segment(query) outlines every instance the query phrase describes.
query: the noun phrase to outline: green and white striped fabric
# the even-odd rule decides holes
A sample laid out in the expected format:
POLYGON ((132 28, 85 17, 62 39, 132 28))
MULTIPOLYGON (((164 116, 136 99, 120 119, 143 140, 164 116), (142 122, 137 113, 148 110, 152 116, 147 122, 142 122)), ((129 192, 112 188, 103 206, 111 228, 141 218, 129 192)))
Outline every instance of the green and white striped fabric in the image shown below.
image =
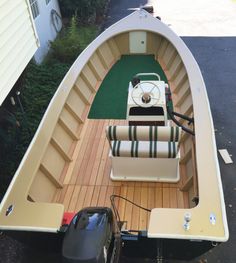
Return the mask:
POLYGON ((111 148, 112 154, 113 156, 122 157, 132 157, 153 158, 175 158, 177 154, 177 149, 178 143, 174 142, 165 142, 149 141, 151 142, 145 141, 113 141, 111 144, 111 148))
POLYGON ((179 127, 156 126, 155 126, 108 126, 106 129, 106 134, 109 141, 158 141, 175 142, 179 142, 181 135, 181 128, 179 127))
POLYGON ((178 145, 181 135, 181 127, 147 126, 108 126, 106 129, 106 134, 108 139, 110 143, 112 154, 113 156, 128 157, 156 158, 175 158, 177 154, 178 150, 178 145))

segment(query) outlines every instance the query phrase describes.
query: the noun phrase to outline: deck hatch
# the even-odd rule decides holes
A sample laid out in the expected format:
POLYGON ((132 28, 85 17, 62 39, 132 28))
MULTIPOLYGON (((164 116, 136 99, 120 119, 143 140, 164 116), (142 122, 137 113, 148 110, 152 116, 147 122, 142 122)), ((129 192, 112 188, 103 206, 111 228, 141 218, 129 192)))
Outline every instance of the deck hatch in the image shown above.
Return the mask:
POLYGON ((130 53, 146 53, 147 45, 147 36, 146 32, 138 31, 134 31, 136 32, 131 32, 129 33, 129 37, 130 53))

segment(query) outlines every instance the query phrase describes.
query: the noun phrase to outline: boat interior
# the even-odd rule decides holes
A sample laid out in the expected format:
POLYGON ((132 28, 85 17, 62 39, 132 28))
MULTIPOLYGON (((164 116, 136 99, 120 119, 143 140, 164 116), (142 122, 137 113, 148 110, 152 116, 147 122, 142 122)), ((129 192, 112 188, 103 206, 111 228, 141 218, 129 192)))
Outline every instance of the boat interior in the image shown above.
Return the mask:
MULTIPOLYGON (((66 212, 76 212, 84 207, 93 206, 110 206, 110 198, 112 194, 120 195, 150 209, 157 207, 172 208, 188 208, 195 205, 193 200, 198 196, 197 185, 197 174, 194 155, 194 137, 183 132, 180 145, 181 156, 179 168, 180 176, 179 182, 174 183, 130 181, 114 181, 110 179, 111 165, 111 159, 109 155, 110 149, 105 130, 108 125, 128 125, 126 118, 120 119, 113 118, 107 119, 93 119, 87 117, 94 99, 105 78, 109 78, 109 72, 119 60, 124 59, 124 55, 135 56, 129 52, 129 32, 117 36, 102 44, 92 56, 78 77, 61 112, 49 143, 44 153, 32 184, 29 190, 28 198, 33 202, 57 202, 63 204, 66 212)), ((147 32, 147 53, 139 56, 153 55, 150 57, 161 65, 170 87, 175 111, 193 117, 192 99, 186 71, 180 57, 171 43, 163 37, 147 32)), ((148 211, 144 211, 123 200, 117 200, 118 210, 122 221, 126 221, 128 229, 146 230, 148 226, 149 216, 148 211)), ((113 84, 106 92, 114 96, 111 100, 116 100, 116 91, 120 84, 119 79, 130 69, 125 67, 116 74, 113 84)), ((102 103, 106 104, 107 100, 103 98, 103 102, 96 107, 102 107, 102 103)), ((127 91, 129 83, 122 83, 127 91)), ((142 58, 139 58, 142 70, 148 70, 142 67, 142 58)), ((95 116, 96 109, 93 110, 95 116)), ((126 96, 125 105, 127 98, 127 92, 126 96)))
MULTIPOLYGON (((112 180, 110 176, 112 165, 110 153, 110 145, 106 135, 106 126, 130 126, 126 116, 127 99, 129 82, 136 73, 143 72, 157 72, 169 86, 171 93, 173 107, 175 111, 189 117, 194 117, 193 105, 187 71, 181 58, 173 44, 165 37, 153 32, 134 32, 120 33, 101 44, 92 55, 79 73, 75 70, 69 71, 64 80, 64 87, 70 89, 64 103, 60 98, 61 89, 53 98, 54 102, 47 112, 27 154, 18 170, 18 179, 22 175, 22 180, 12 186, 13 190, 9 200, 13 203, 16 196, 27 196, 27 203, 33 203, 38 205, 37 211, 45 209, 47 204, 63 204, 65 212, 76 212, 85 207, 92 206, 111 206, 110 196, 114 194, 124 197, 148 209, 157 208, 192 208, 197 204, 198 194, 197 173, 195 155, 195 137, 183 131, 179 143, 180 160, 178 168, 179 180, 174 182, 159 181, 125 180, 112 180), (76 81, 70 86, 69 82, 70 74, 77 74, 76 81), (119 113, 116 107, 116 100, 124 112, 119 113), (139 47, 135 46, 138 38, 142 38, 139 47), (146 46, 143 50, 139 51, 141 44, 146 46), (121 96, 118 90, 122 85, 121 96), (123 99, 118 98, 120 95, 123 99)), ((126 229, 147 230, 150 214, 143 210, 122 199, 115 199, 121 220, 126 222, 126 229)), ((49 206, 48 211, 55 216, 62 212, 61 208, 56 210, 55 206, 49 206)), ((179 119, 180 123, 194 130, 193 124, 189 124, 187 120, 179 119)), ((53 227, 58 219, 50 218, 53 227)), ((24 217, 23 224, 30 224, 24 217)), ((176 125, 169 120, 171 127, 176 125)), ((35 215, 34 224, 38 220, 35 215)))

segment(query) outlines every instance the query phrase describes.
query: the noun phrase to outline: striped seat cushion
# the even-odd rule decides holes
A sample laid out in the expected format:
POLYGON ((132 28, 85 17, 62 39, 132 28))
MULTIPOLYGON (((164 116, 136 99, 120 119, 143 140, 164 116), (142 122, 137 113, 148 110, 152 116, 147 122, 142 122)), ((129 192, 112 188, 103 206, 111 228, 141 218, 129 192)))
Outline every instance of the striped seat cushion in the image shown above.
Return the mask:
POLYGON ((109 141, 158 141, 175 142, 179 142, 181 135, 181 129, 180 127, 158 126, 108 126, 106 129, 106 134, 109 141))
POLYGON ((174 142, 168 142, 146 141, 112 141, 111 146, 112 155, 114 156, 125 157, 133 157, 154 158, 175 158, 177 153, 177 147, 178 143, 174 142))

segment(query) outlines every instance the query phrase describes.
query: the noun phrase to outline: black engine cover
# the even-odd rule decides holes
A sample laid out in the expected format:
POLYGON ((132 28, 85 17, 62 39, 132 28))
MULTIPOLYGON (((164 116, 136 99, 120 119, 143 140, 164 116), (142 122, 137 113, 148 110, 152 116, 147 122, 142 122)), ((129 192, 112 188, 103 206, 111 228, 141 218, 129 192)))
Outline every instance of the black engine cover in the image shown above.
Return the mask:
POLYGON ((112 213, 111 209, 102 207, 96 207, 94 208, 90 207, 82 210, 77 213, 72 220, 66 232, 64 237, 62 250, 63 262, 68 263, 102 263, 106 262, 107 255, 111 240, 112 236, 112 213))

